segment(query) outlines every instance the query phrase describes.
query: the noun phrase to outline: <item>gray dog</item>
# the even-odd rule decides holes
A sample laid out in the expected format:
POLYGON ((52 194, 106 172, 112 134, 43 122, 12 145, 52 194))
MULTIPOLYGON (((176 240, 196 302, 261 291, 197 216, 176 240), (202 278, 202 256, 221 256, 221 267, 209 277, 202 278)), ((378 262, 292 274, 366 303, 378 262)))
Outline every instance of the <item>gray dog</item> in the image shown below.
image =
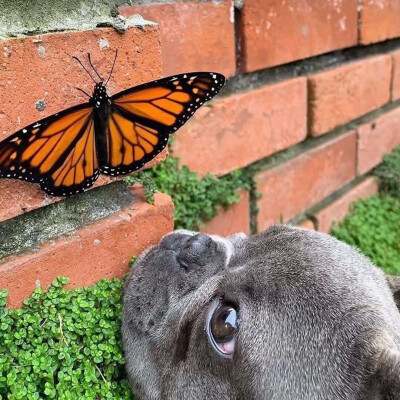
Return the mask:
POLYGON ((122 330, 128 377, 133 391, 141 400, 169 399, 176 400, 208 399, 306 400, 390 400, 400 399, 400 314, 392 297, 399 294, 400 284, 396 279, 387 277, 354 249, 329 236, 312 231, 277 225, 263 233, 249 237, 243 234, 234 235, 226 239, 185 231, 177 231, 164 237, 158 245, 148 250, 139 258, 128 277, 125 287, 122 330))

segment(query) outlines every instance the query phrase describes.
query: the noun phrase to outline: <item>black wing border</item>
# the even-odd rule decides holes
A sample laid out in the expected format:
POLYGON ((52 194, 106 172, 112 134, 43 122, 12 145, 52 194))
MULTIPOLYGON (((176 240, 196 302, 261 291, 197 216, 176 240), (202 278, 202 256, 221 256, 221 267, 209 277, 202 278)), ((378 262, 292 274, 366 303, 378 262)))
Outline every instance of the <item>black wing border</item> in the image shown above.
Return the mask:
POLYGON ((112 104, 112 112, 118 113, 123 117, 134 123, 138 123, 159 131, 160 139, 153 152, 146 154, 140 161, 136 161, 127 166, 121 165, 117 167, 112 167, 109 165, 104 165, 100 166, 100 170, 104 174, 112 176, 124 175, 136 171, 140 169, 155 157, 167 146, 169 136, 174 133, 187 122, 200 107, 206 102, 212 99, 222 88, 226 81, 225 75, 215 72, 191 72, 187 73, 174 75, 149 82, 121 91, 110 97, 112 104), (207 92, 205 95, 200 95, 200 101, 191 103, 185 106, 185 110, 172 126, 167 126, 153 120, 131 114, 119 107, 119 106, 113 102, 125 96, 151 87, 162 86, 169 88, 173 91, 177 91, 173 83, 174 81, 179 80, 183 87, 181 91, 189 93, 191 88, 185 81, 198 77, 211 78, 214 79, 214 91, 207 92), (190 111, 186 110, 190 107, 190 111))
MULTIPOLYGON (((72 151, 81 137, 86 127, 86 123, 73 142, 67 147, 54 166, 46 173, 40 173, 37 168, 33 168, 26 162, 19 161, 18 164, 22 169, 12 170, 9 168, 2 168, 0 165, 0 178, 23 180, 33 183, 39 183, 42 190, 49 194, 56 196, 67 196, 66 192, 73 194, 81 192, 93 185, 94 181, 98 178, 99 172, 99 167, 95 172, 92 178, 88 178, 79 185, 67 189, 58 188, 54 187, 51 176, 64 162, 69 153, 72 151), (24 174, 21 170, 25 170, 24 174)), ((88 121, 94 117, 93 103, 89 102, 79 104, 68 108, 41 119, 22 128, 0 142, 0 149, 7 144, 12 144, 13 139, 20 139, 24 143, 20 146, 24 148, 32 134, 32 130, 38 128, 37 135, 39 135, 51 124, 55 122, 59 119, 73 112, 85 109, 91 110, 91 114, 89 114, 88 121)), ((23 151, 18 151, 18 147, 14 148, 18 153, 18 157, 21 157, 23 151)))

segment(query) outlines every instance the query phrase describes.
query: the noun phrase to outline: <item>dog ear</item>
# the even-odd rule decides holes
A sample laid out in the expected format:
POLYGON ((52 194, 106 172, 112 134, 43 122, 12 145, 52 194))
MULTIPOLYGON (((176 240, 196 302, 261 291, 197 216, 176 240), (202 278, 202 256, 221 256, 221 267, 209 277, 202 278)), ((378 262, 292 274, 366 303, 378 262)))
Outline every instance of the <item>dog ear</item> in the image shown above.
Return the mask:
POLYGON ((394 299, 398 308, 400 309, 400 276, 389 275, 385 275, 385 278, 387 283, 393 294, 394 299))
POLYGON ((376 360, 373 377, 374 384, 380 396, 377 398, 384 400, 393 400, 400 399, 400 351, 394 348, 389 348, 384 350, 376 360))

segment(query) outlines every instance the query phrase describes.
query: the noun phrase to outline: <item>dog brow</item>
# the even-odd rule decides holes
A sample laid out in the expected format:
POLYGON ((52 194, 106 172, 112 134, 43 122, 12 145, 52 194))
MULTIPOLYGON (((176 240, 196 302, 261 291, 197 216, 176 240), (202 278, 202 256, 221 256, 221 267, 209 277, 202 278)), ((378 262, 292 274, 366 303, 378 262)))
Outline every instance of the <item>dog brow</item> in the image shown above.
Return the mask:
POLYGON ((225 267, 228 265, 234 253, 234 248, 233 244, 229 241, 217 235, 210 235, 211 238, 216 242, 221 243, 224 247, 226 251, 225 253, 226 255, 225 267))

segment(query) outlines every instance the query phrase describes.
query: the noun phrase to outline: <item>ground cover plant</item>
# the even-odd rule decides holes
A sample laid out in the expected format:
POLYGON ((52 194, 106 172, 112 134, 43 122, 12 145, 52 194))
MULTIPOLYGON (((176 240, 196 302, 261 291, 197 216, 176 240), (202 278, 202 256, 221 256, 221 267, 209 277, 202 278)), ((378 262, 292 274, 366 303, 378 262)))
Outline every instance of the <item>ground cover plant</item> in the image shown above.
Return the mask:
POLYGON ((400 199, 387 194, 378 194, 366 199, 354 203, 352 212, 339 224, 332 228, 332 235, 345 242, 360 249, 362 253, 366 255, 378 266, 384 269, 387 274, 400 274, 400 199))
POLYGON ((375 169, 375 175, 378 177, 379 183, 380 192, 389 194, 398 198, 400 198, 400 145, 390 153, 385 155, 383 159, 383 163, 375 169))
POLYGON ((354 203, 352 212, 339 224, 335 225, 332 229, 332 235, 345 242, 358 248, 376 264, 390 274, 400 274, 400 146, 385 156, 383 162, 374 172, 378 179, 379 185, 380 193, 364 200, 361 200, 354 203))
POLYGON ((0 399, 25 400, 51 399, 70 400, 97 400, 102 399, 125 400, 133 400, 125 376, 120 330, 121 314, 122 281, 117 279, 103 280, 91 287, 79 288, 68 291, 62 287, 69 279, 61 277, 55 280, 47 292, 37 289, 25 303, 23 308, 16 310, 6 310, 5 305, 7 295, 5 290, 0 291, 0 399))
POLYGON ((251 181, 246 170, 237 170, 220 178, 218 178, 209 173, 203 177, 200 177, 186 166, 180 166, 179 159, 171 156, 167 158, 164 162, 157 165, 151 169, 125 179, 130 184, 138 181, 145 186, 149 201, 156 190, 170 195, 174 203, 174 213, 175 229, 182 229, 197 230, 203 226, 205 221, 212 219, 218 212, 221 207, 226 208, 240 201, 240 197, 238 193, 238 188, 250 189, 251 181))

